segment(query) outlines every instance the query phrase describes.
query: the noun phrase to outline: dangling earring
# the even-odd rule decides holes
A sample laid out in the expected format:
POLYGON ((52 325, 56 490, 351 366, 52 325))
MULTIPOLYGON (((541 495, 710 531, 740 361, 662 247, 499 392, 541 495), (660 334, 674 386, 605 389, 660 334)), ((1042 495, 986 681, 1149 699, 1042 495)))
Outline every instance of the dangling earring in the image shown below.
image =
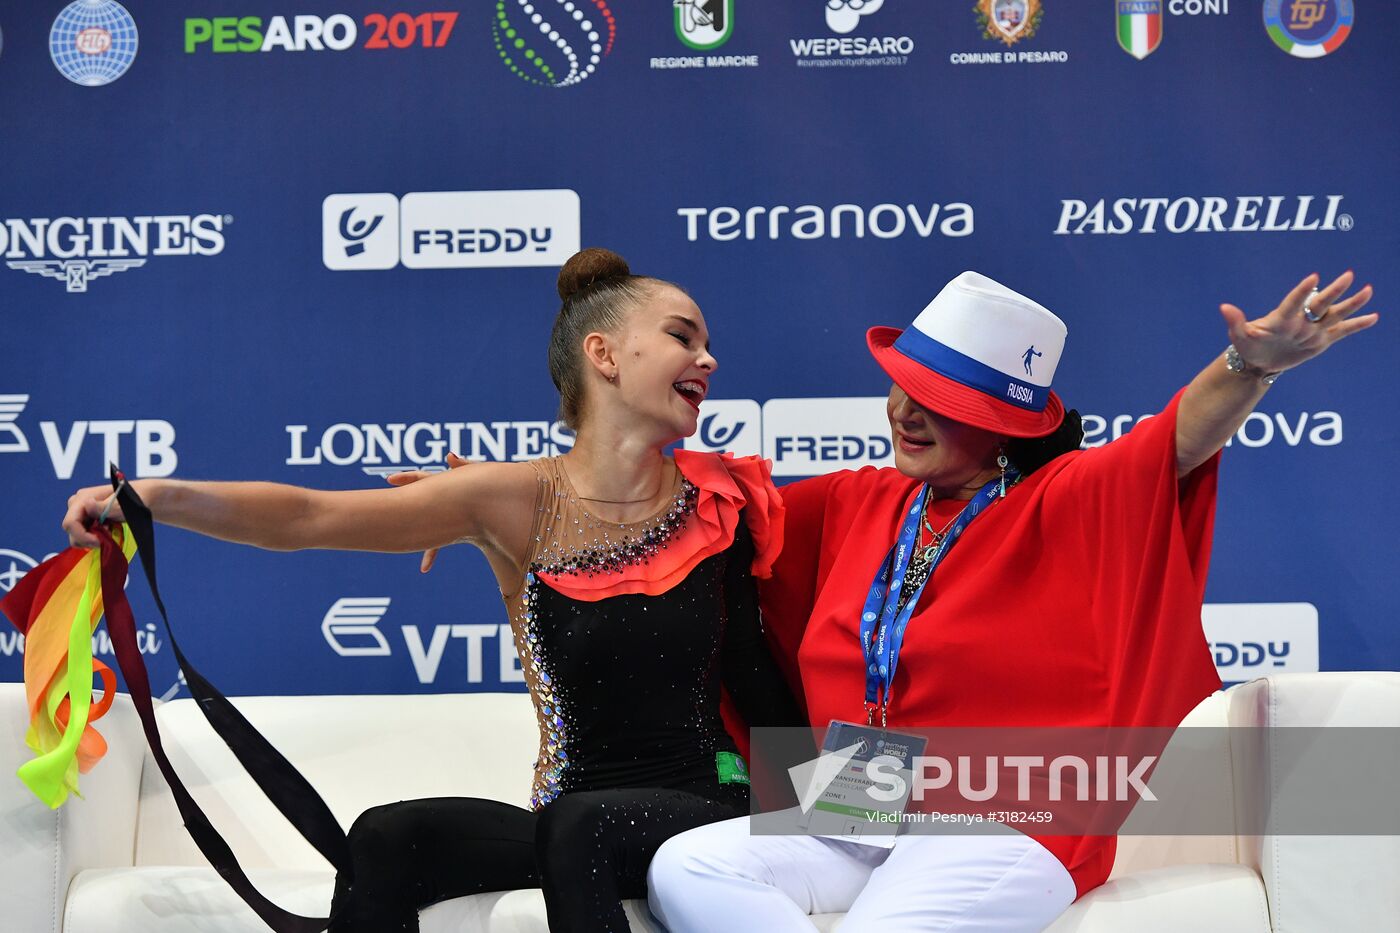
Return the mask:
POLYGON ((1006 471, 1009 464, 1008 459, 1003 450, 998 456, 996 461, 1000 471, 1000 483, 999 498, 1004 498, 1006 494, 1006 471))

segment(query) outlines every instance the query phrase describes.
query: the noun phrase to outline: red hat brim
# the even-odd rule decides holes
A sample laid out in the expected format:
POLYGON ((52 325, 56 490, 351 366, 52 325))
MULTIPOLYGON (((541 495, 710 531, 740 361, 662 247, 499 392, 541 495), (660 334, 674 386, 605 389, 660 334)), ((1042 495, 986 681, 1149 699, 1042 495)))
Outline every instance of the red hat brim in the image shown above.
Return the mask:
POLYGON ((867 331, 867 344, 876 361, 891 379, 915 401, 924 407, 959 422, 1014 437, 1042 437, 1054 432, 1063 420, 1064 410, 1061 400, 1052 389, 1044 411, 1037 412, 1011 405, 942 375, 905 355, 892 345, 903 332, 900 328, 877 326, 867 331))

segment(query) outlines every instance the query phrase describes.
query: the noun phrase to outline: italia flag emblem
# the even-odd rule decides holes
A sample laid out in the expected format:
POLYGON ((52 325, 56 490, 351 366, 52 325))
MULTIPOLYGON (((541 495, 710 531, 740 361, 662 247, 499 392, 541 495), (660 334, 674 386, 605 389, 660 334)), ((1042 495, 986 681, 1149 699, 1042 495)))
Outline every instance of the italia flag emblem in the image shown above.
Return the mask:
POLYGON ((1116 0, 1117 14, 1117 36, 1120 47, 1140 61, 1158 48, 1162 37, 1162 0, 1116 0))

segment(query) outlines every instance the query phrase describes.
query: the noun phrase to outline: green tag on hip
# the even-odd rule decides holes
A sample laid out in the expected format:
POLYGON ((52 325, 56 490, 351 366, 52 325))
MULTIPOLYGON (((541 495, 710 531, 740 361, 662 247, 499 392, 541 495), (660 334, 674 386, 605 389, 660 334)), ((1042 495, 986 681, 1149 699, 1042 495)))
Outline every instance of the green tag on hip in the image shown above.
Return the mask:
POLYGON ((735 752, 722 751, 716 753, 716 764, 718 780, 720 784, 738 783, 748 785, 750 780, 745 760, 735 752))

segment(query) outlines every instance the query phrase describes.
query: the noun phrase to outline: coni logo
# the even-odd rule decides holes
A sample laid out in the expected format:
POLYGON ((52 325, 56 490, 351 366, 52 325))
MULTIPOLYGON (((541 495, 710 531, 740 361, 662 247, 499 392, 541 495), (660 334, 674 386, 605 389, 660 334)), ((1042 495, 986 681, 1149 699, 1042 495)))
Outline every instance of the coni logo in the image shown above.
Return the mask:
POLYGON ((494 44, 503 63, 514 75, 531 84, 560 88, 579 84, 595 72, 602 58, 610 54, 616 37, 616 20, 604 0, 497 0, 492 29, 494 44))

